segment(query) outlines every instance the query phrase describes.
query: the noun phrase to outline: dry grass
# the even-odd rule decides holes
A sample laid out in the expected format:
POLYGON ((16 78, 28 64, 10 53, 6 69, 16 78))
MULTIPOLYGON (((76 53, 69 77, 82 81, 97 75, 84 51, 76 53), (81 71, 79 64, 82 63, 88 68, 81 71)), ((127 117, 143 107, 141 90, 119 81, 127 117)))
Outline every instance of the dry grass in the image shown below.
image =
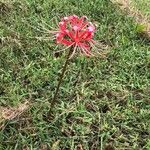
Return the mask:
POLYGON ((10 120, 12 120, 18 117, 23 113, 29 108, 29 104, 28 101, 24 101, 26 102, 22 103, 15 107, 7 107, 9 106, 6 107, 0 106, 0 130, 3 126, 5 121, 10 120))
POLYGON ((132 16, 133 17, 134 17, 136 22, 144 27, 143 32, 146 33, 150 38, 150 23, 147 17, 148 16, 143 15, 143 13, 136 8, 130 3, 132 3, 131 0, 110 0, 114 3, 120 4, 119 5, 121 9, 126 11, 128 15, 132 16))

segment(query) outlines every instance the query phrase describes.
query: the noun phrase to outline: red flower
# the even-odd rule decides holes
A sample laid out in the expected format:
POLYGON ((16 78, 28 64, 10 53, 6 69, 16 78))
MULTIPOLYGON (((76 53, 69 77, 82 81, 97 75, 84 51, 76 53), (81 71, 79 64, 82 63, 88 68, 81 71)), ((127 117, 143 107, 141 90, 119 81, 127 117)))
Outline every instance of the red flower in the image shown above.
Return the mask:
POLYGON ((74 52, 73 52, 74 54, 79 47, 80 52, 86 55, 86 56, 90 56, 91 54, 91 43, 94 43, 94 40, 92 39, 94 35, 95 30, 95 26, 92 23, 87 21, 87 17, 86 16, 82 16, 80 19, 78 16, 74 15, 72 16, 65 17, 60 21, 58 27, 59 25, 59 29, 56 33, 55 31, 56 37, 57 44, 58 43, 60 43, 67 46, 73 46, 74 48, 74 52))

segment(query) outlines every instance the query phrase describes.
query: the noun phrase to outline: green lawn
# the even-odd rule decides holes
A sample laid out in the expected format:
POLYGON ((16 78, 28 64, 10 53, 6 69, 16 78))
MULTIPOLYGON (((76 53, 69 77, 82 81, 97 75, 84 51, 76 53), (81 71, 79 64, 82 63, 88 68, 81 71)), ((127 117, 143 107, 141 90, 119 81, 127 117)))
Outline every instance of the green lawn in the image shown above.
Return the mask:
POLYGON ((0 3, 0 102, 0 106, 14 106, 27 100, 30 102, 30 109, 18 118, 6 122, 2 130, 0 130, 0 150, 81 150, 150 150, 150 55, 150 39, 141 37, 138 32, 137 25, 131 17, 127 17, 118 7, 113 5, 109 0, 27 0, 7 0, 0 3), (95 39, 99 40, 111 47, 110 51, 106 58, 97 58, 75 57, 71 62, 62 84, 57 103, 53 112, 53 118, 46 115, 50 108, 49 102, 52 98, 55 90, 64 60, 64 54, 56 58, 53 54, 56 48, 55 44, 48 40, 40 40, 31 37, 45 37, 46 33, 41 32, 40 25, 45 26, 48 30, 48 25, 53 26, 61 17, 74 14, 81 16, 85 15, 98 25, 95 39))

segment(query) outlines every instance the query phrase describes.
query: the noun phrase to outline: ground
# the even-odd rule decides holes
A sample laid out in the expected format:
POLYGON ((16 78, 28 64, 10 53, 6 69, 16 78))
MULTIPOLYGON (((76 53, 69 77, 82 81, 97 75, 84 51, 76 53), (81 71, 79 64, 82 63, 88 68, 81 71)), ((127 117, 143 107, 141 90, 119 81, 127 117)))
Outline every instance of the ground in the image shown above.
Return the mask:
MULTIPOLYGON (((23 150, 38 149, 45 150, 49 149, 72 150, 130 150, 150 150, 150 82, 150 39, 142 33, 143 28, 140 24, 136 23, 133 17, 125 13, 119 6, 114 4, 108 0, 62 0, 15 0, 11 1, 7 0, 0 2, 0 49, 0 104, 1 108, 15 108, 24 103, 29 105, 25 111, 14 117, 9 117, 5 120, 0 121, 1 125, 0 130, 0 150, 23 150), (55 107, 49 115, 50 108, 50 102, 53 96, 64 61, 65 52, 57 56, 53 54, 56 48, 56 44, 44 38, 48 34, 41 28, 49 29, 49 26, 54 26, 60 18, 71 14, 75 14, 80 16, 85 15, 93 22, 97 23, 97 29, 95 39, 108 46, 107 55, 104 57, 88 58, 81 56, 74 57, 70 63, 63 82, 61 86, 61 90, 55 107)), ((147 11, 147 6, 143 5, 147 11)))

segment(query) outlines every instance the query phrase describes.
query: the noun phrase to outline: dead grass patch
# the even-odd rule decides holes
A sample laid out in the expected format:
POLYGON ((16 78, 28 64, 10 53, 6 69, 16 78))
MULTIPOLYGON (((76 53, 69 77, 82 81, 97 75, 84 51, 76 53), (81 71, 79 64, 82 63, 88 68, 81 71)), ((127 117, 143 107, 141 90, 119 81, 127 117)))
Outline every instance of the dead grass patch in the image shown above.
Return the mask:
POLYGON ((14 118, 18 117, 23 113, 29 108, 29 102, 27 101, 23 103, 22 103, 15 107, 7 107, 9 106, 6 107, 0 106, 0 129, 4 126, 4 122, 6 121, 16 119, 14 118))
POLYGON ((126 11, 127 14, 133 17, 134 17, 135 21, 143 27, 143 31, 142 31, 145 35, 145 32, 148 36, 149 38, 150 36, 150 21, 149 21, 147 16, 143 15, 143 13, 137 9, 131 4, 131 0, 111 0, 113 3, 118 4, 119 4, 120 8, 125 11, 126 11))

